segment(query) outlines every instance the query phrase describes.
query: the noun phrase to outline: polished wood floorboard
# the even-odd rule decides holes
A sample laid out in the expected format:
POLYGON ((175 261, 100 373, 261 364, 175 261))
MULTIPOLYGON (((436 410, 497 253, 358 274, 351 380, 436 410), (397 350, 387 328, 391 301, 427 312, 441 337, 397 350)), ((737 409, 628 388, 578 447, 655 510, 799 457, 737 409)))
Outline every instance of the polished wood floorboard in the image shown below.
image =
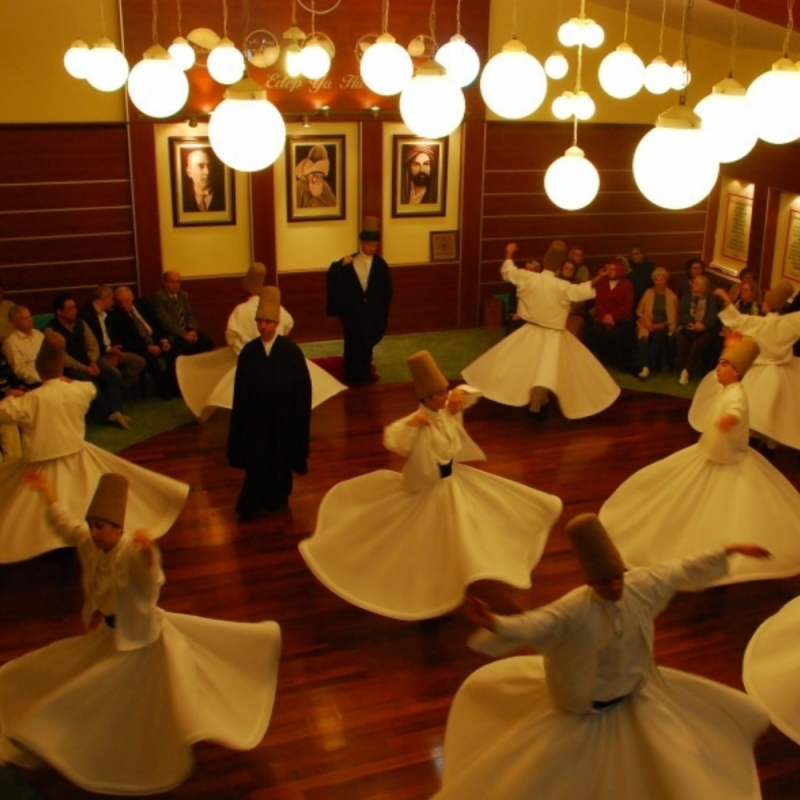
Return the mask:
MULTIPOLYGON (((381 448, 382 427, 415 407, 412 389, 408 384, 349 390, 314 411, 309 475, 297 479, 289 511, 238 526, 233 510, 242 474, 227 466, 224 452, 229 416, 221 411, 205 424, 191 424, 135 446, 123 454, 135 462, 189 482, 193 491, 175 528, 160 540, 167 577, 160 604, 167 610, 233 620, 277 620, 283 629, 284 645, 274 717, 263 742, 253 751, 236 753, 206 742, 196 747, 197 768, 187 783, 161 797, 200 800, 423 800, 438 790, 446 716, 454 693, 468 674, 486 662, 464 646, 471 625, 457 614, 423 623, 397 622, 351 607, 317 583, 298 554, 297 543, 313 531, 316 511, 324 493, 338 481, 379 468, 400 468, 402 460, 381 448)), ((475 588, 501 611, 532 607, 553 600, 581 581, 563 532, 564 520, 582 511, 595 511, 620 482, 640 468, 696 441, 687 421, 687 400, 627 391, 611 409, 588 420, 566 421, 557 411, 544 421, 532 421, 525 411, 483 401, 466 413, 468 430, 489 456, 482 468, 561 496, 566 509, 526 592, 488 583, 475 588)), ((686 670, 741 688, 741 661, 747 642, 758 625, 800 592, 800 578, 740 584, 676 598, 657 624, 656 656, 661 664, 686 670)), ((0 663, 81 630, 79 572, 73 551, 63 550, 20 564, 0 567, 0 663)), ((793 800, 800 795, 800 747, 772 728, 758 746, 757 755, 765 800, 793 800)), ((95 797, 72 786, 49 768, 22 773, 45 799, 60 800, 95 797)), ((796 486, 800 477, 800 452, 780 450, 775 463, 796 486)))

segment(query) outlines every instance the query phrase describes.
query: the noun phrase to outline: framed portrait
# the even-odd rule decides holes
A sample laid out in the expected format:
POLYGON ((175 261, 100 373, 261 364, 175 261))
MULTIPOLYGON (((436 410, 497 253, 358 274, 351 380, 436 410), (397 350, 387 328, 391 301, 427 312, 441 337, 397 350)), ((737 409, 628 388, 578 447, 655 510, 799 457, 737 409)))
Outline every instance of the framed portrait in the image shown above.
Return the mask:
POLYGON ((235 190, 232 170, 224 164, 213 151, 207 137, 170 137, 168 141, 170 154, 171 189, 174 227, 185 227, 235 224, 235 190))
POLYGON ((430 259, 432 262, 453 261, 457 261, 459 256, 458 251, 458 231, 432 231, 430 234, 430 259))
POLYGON ((393 139, 392 184, 392 217, 444 216, 446 212, 447 164, 447 139, 428 140, 408 135, 395 135, 393 139))
POLYGON ((288 222, 296 222, 312 220, 340 220, 346 217, 345 176, 345 135, 322 136, 304 135, 287 136, 286 153, 287 208, 288 222))

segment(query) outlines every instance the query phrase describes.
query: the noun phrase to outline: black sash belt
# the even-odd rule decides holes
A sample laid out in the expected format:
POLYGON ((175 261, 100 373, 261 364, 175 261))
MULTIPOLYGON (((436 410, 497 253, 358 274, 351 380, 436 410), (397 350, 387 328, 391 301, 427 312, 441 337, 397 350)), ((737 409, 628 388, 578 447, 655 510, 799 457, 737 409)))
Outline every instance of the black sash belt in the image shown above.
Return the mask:
POLYGON ((453 468, 453 460, 445 464, 439 464, 440 477, 443 479, 451 476, 453 468))
POLYGON ((625 695, 613 699, 608 701, 593 701, 592 706, 593 710, 604 710, 615 706, 619 704, 625 700, 629 695, 625 695))
POLYGON ((107 615, 109 616, 104 615, 103 618, 106 625, 111 628, 115 628, 115 615, 107 615))

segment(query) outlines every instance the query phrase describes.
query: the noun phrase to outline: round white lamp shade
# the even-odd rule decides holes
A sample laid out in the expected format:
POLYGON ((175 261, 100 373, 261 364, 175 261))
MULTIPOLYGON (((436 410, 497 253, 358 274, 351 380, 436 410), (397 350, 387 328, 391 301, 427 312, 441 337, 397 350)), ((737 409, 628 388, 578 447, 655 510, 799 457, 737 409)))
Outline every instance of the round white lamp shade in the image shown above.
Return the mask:
POLYGON ((118 90, 124 85, 129 73, 129 66, 125 57, 107 37, 101 37, 90 51, 86 80, 92 87, 101 91, 109 92, 118 90))
POLYGON ((505 44, 501 52, 489 60, 483 70, 480 83, 481 94, 487 106, 500 117, 511 119, 517 119, 530 115, 540 106, 544 99, 547 89, 547 78, 543 68, 537 59, 527 53, 524 45, 515 38, 505 44))
POLYGON ((406 49, 396 43, 395 39, 387 32, 378 37, 375 42, 365 51, 360 63, 361 76, 368 88, 377 94, 384 96, 391 96, 399 93, 406 87, 413 77, 413 63, 409 54, 406 49))
POLYGON ((569 119, 574 113, 574 102, 575 96, 573 92, 566 91, 554 99, 551 105, 551 111, 556 118, 563 121, 569 119))
POLYGON ((595 103, 589 94, 583 90, 581 90, 574 94, 573 105, 573 112, 578 120, 585 121, 589 119, 594 115, 596 108, 595 103))
POLYGON ((701 131, 699 118, 683 106, 676 106, 660 116, 656 126, 643 137, 636 149, 633 160, 634 178, 639 189, 645 197, 658 206, 669 209, 684 209, 695 205, 707 197, 715 185, 719 174, 719 161, 715 156, 707 139, 701 131))
POLYGON ((435 60, 445 68, 448 75, 462 88, 467 86, 474 82, 480 72, 480 62, 476 51, 466 41, 464 37, 456 33, 445 45, 436 52, 435 60))
POLYGON ((601 86, 608 95, 617 99, 628 99, 638 93, 644 85, 645 73, 645 66, 641 59, 627 43, 622 43, 611 53, 605 56, 600 65, 598 75, 601 86))
POLYGON ((90 51, 87 43, 80 39, 76 39, 71 45, 64 55, 64 66, 69 75, 77 79, 86 79, 89 67, 89 57, 90 51))
POLYGON ((286 47, 286 72, 288 76, 293 78, 301 76, 301 61, 300 61, 302 50, 296 41, 286 47))
POLYGON ((324 77, 330 69, 331 63, 331 58, 328 52, 319 41, 311 40, 302 47, 299 59, 300 73, 310 80, 318 80, 324 77))
POLYGON ((243 172, 258 171, 271 165, 282 154, 285 145, 286 131, 284 120, 274 105, 266 99, 266 90, 250 78, 245 78, 230 87, 225 94, 225 98, 212 113, 208 127, 209 140, 213 150, 222 161, 231 168, 243 172))
POLYGON ((585 158, 583 150, 574 146, 569 148, 563 156, 552 163, 545 173, 544 184, 546 193, 554 204, 565 210, 575 210, 583 208, 593 201, 599 190, 599 173, 592 163, 585 158))
POLYGON ((800 72, 795 64, 788 59, 783 58, 773 64, 772 70, 757 77, 747 89, 747 97, 754 110, 753 116, 759 138, 771 144, 786 144, 800 137, 800 72))
POLYGON ((582 29, 580 19, 576 18, 572 18, 561 25, 558 30, 557 35, 559 42, 565 47, 572 47, 578 45, 582 40, 582 29))
POLYGON ((446 72, 445 68, 434 61, 428 61, 419 68, 417 74, 401 93, 399 104, 401 116, 407 127, 416 135, 426 138, 441 138, 447 136, 460 126, 465 113, 465 99, 462 89, 446 72))
POLYGON ((181 110, 187 101, 189 93, 189 83, 184 71, 175 63, 167 51, 155 44, 144 53, 144 58, 133 67, 128 78, 128 92, 132 103, 146 115, 156 118, 163 118, 171 116, 181 110))
POLYGON ((645 69, 644 82, 644 86, 650 93, 658 95, 664 94, 672 88, 672 68, 662 56, 656 56, 645 69))
POLYGON ((212 78, 219 83, 227 85, 233 84, 241 80, 245 69, 245 62, 243 54, 238 50, 230 39, 222 37, 209 54, 207 60, 207 68, 212 78))
POLYGON ((711 94, 702 99, 693 110, 702 120, 702 132, 710 140, 713 151, 722 163, 730 163, 740 160, 752 150, 758 138, 754 116, 754 110, 747 98, 745 88, 732 78, 727 78, 714 86, 711 94))
POLYGON ((196 57, 194 49, 185 38, 179 36, 173 40, 173 42, 168 49, 169 54, 182 71, 187 71, 194 65, 196 57))
POLYGON ((583 41, 584 45, 590 48, 595 49, 602 45, 604 41, 605 35, 603 28, 597 23, 590 19, 584 19, 583 41))
POLYGON ((682 91, 691 83, 692 77, 691 72, 683 60, 677 59, 671 67, 671 73, 672 77, 671 84, 671 89, 678 91, 682 91))
POLYGON ((559 50, 556 50, 545 60, 544 67, 547 77, 554 80, 559 80, 563 78, 568 74, 569 68, 569 64, 563 53, 559 50))

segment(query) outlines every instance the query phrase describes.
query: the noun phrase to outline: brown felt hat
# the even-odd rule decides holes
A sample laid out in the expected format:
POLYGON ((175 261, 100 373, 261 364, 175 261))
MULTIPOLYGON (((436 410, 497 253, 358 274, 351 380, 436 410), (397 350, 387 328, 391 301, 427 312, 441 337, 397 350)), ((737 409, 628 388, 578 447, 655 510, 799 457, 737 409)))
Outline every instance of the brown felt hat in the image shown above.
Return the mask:
POLYGON ((426 350, 422 350, 409 357, 407 362, 418 398, 423 399, 436 393, 448 390, 448 381, 441 372, 430 353, 426 350))
POLYGON ((380 241, 380 223, 378 218, 373 216, 365 216, 363 222, 363 227, 359 234, 359 239, 362 241, 380 241))
POLYGON ((788 301, 795 293, 795 287, 789 280, 783 279, 765 294, 764 301, 773 312, 780 312, 788 301))
POLYGON ((60 334, 47 328, 44 332, 44 338, 35 362, 36 370, 43 380, 59 378, 63 375, 66 345, 64 337, 60 334))
POLYGON ((269 320, 276 322, 280 321, 280 292, 278 288, 274 286, 266 286, 260 292, 260 298, 256 314, 256 319, 269 320))
POLYGON ((264 264, 256 262, 251 265, 243 279, 243 288, 249 294, 254 295, 259 294, 263 287, 266 275, 266 268, 264 264))
POLYGON ((624 561, 597 515, 588 513, 575 516, 567 523, 566 532, 587 583, 596 583, 615 579, 625 572, 624 561))
POLYGON ((739 374, 740 378, 743 378, 760 353, 760 349, 755 340, 749 337, 744 337, 737 341, 726 343, 721 356, 721 360, 727 361, 736 369, 739 374))
POLYGON ((107 473, 102 475, 86 514, 86 519, 100 519, 120 528, 124 527, 125 514, 126 510, 128 489, 128 481, 125 476, 114 473, 107 473))
POLYGON ((566 243, 560 240, 554 240, 543 257, 542 264, 543 269, 557 273, 559 272, 566 257, 567 249, 566 243))

